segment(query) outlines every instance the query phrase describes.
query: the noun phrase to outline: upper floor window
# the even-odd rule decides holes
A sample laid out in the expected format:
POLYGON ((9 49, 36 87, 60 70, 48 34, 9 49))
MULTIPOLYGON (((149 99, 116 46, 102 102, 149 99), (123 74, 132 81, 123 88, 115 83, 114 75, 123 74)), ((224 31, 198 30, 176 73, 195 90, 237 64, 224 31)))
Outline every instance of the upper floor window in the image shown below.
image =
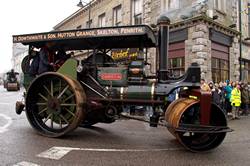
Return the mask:
POLYGON ((99 14, 98 21, 98 26, 101 27, 105 27, 105 21, 106 17, 105 19, 105 13, 104 13, 100 15, 99 14))
POLYGON ((214 8, 224 12, 226 11, 226 0, 214 0, 214 8))
POLYGON ((164 0, 164 8, 165 10, 178 9, 180 8, 180 0, 164 0))
POLYGON ((122 11, 121 13, 122 9, 120 4, 119 6, 118 6, 114 8, 113 9, 113 24, 114 26, 118 26, 122 24, 122 11))
POLYGON ((92 18, 90 21, 89 19, 86 23, 86 28, 91 28, 92 26, 92 18))
POLYGON ((142 15, 143 9, 142 0, 133 0, 132 3, 133 1, 132 6, 132 23, 135 25, 142 24, 142 15))

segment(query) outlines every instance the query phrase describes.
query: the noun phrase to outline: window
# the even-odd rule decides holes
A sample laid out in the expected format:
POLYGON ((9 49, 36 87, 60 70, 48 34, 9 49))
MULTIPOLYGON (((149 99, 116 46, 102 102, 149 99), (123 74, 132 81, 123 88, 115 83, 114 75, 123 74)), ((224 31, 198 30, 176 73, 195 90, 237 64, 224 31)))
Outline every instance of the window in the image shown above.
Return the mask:
POLYGON ((246 82, 250 83, 250 62, 248 61, 241 60, 243 61, 241 62, 243 67, 242 68, 242 77, 243 75, 242 79, 245 83, 246 82))
POLYGON ((229 62, 227 60, 221 59, 216 58, 212 57, 212 79, 215 83, 219 83, 220 81, 224 81, 229 79, 229 62))
POLYGON ((178 76, 176 77, 183 75, 185 71, 185 68, 184 57, 180 57, 176 58, 169 58, 169 65, 168 63, 169 67, 168 66, 169 70, 173 76, 178 76))
POLYGON ((142 13, 143 11, 142 0, 133 0, 132 13, 132 23, 135 25, 142 24, 142 13))
POLYGON ((224 12, 226 12, 226 0, 214 0, 214 8, 224 12))
POLYGON ((180 1, 178 0, 164 0, 164 9, 168 10, 175 9, 179 9, 180 7, 180 1))
POLYGON ((121 8, 122 10, 121 5, 118 6, 113 9, 113 25, 116 26, 120 26, 122 23, 122 15, 121 10, 122 12, 121 8))
POLYGON ((90 21, 89 19, 86 23, 86 28, 91 28, 92 26, 92 18, 90 21))
POLYGON ((98 26, 101 27, 105 27, 105 13, 104 13, 100 15, 99 14, 98 21, 98 26))

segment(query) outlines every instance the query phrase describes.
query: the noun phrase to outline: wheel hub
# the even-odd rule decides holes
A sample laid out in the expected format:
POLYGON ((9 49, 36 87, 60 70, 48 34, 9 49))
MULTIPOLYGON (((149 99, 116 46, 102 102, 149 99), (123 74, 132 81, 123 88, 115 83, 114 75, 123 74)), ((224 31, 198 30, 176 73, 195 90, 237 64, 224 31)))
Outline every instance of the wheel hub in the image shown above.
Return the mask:
POLYGON ((59 110, 60 106, 60 103, 58 99, 56 98, 53 98, 49 99, 47 104, 49 109, 55 110, 59 110))

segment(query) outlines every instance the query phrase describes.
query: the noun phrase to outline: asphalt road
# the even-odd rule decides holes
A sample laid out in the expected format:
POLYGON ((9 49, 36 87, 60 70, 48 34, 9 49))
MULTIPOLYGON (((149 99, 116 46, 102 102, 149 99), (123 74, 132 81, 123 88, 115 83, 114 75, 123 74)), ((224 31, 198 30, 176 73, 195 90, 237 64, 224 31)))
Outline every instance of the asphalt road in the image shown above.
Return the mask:
POLYGON ((228 134, 222 145, 213 151, 199 154, 190 152, 184 149, 164 127, 154 128, 150 128, 148 124, 131 120, 124 120, 118 121, 112 124, 98 124, 91 129, 87 129, 79 128, 69 135, 59 139, 48 138, 38 135, 31 127, 26 119, 25 112, 20 116, 16 115, 14 109, 16 99, 21 99, 22 92, 8 92, 0 85, 0 165, 36 166, 60 165, 104 166, 109 165, 116 166, 123 165, 128 166, 132 165, 139 166, 149 166, 184 165, 182 166, 191 165, 225 165, 246 166, 250 165, 250 117, 243 117, 241 120, 229 121, 229 126, 236 131, 228 134))

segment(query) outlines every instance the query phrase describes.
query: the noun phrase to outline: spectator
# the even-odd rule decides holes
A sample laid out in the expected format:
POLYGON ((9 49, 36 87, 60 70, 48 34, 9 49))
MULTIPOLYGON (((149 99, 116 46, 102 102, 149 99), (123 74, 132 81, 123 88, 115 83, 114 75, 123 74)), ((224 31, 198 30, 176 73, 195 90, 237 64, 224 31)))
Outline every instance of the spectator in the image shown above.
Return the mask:
POLYGON ((247 116, 248 114, 248 110, 249 98, 249 94, 248 85, 246 84, 242 84, 241 95, 242 103, 242 107, 243 111, 241 115, 243 115, 247 116))
POLYGON ((232 87, 229 83, 229 80, 226 80, 226 85, 224 90, 225 94, 225 105, 227 113, 231 112, 232 109, 230 101, 232 89, 232 87))
POLYGON ((218 104, 216 105, 221 106, 221 95, 220 97, 221 93, 221 90, 219 88, 219 84, 218 86, 217 82, 212 90, 212 99, 213 103, 218 104))
POLYGON ((214 89, 214 84, 211 80, 208 85, 211 91, 214 89))
POLYGON ((201 83, 200 81, 201 85, 201 90, 204 91, 211 91, 209 87, 203 78, 202 80, 201 78, 201 83))
POLYGON ((238 84, 234 83, 233 84, 233 89, 231 93, 231 97, 230 99, 232 107, 233 121, 234 119, 238 119, 240 118, 239 115, 239 110, 241 103, 241 97, 240 86, 238 84))
POLYGON ((225 85, 227 85, 222 82, 220 82, 219 85, 220 93, 220 97, 221 101, 220 102, 220 106, 225 114, 226 114, 226 110, 225 107, 226 109, 225 104, 225 85))

